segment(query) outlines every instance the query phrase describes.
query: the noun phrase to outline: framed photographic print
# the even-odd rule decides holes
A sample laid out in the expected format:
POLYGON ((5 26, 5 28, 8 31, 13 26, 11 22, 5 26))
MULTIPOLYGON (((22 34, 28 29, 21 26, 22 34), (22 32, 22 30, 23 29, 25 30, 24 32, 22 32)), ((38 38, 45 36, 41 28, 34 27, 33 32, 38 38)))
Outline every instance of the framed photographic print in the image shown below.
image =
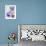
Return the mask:
POLYGON ((42 25, 34 24, 36 25, 32 24, 19 24, 18 27, 18 39, 19 37, 18 41, 20 42, 20 40, 25 40, 38 41, 46 41, 46 25, 42 25))
POLYGON ((5 19, 16 19, 16 5, 5 5, 5 19))

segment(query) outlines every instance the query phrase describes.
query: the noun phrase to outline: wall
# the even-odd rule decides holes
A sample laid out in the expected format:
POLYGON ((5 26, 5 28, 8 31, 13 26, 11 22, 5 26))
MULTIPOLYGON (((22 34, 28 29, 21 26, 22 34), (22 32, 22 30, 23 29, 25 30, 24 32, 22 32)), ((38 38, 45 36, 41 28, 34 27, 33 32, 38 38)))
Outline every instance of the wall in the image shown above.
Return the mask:
POLYGON ((16 0, 17 6, 17 22, 20 24, 46 24, 46 0, 16 0))
MULTIPOLYGON (((8 43, 8 41, 7 37, 10 31, 11 33, 11 31, 14 32, 12 31, 17 32, 18 32, 17 28, 17 24, 46 24, 46 0, 0 0, 0 44, 3 43, 8 43), (16 6, 16 13, 17 17, 16 15, 17 19, 15 20, 5 20, 4 15, 5 15, 4 10, 5 12, 4 8, 5 4, 16 4, 17 8, 16 6)), ((16 42, 17 42, 17 41, 16 40, 16 42)))
MULTIPOLYGON (((16 4, 16 0, 11 0, 13 1, 9 0, 0 0, 0 44, 7 44, 9 42, 8 39, 8 34, 11 32, 16 32, 16 36, 17 34, 18 30, 17 32, 17 27, 16 20, 6 20, 4 16, 5 16, 5 4, 11 4, 9 5, 14 4, 12 5, 16 4)), ((18 42, 17 39, 17 37, 15 42, 17 43, 18 42)))

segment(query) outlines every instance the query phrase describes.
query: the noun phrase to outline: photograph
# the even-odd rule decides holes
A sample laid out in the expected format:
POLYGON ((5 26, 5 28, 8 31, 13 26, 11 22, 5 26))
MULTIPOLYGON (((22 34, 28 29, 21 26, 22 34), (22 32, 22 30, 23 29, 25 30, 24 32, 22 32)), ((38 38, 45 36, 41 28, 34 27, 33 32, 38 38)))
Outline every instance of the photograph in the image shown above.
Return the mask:
POLYGON ((18 27, 18 40, 20 44, 20 46, 24 46, 28 44, 30 45, 28 46, 31 46, 32 41, 33 42, 38 42, 36 43, 41 42, 45 42, 46 40, 46 25, 40 25, 36 24, 38 25, 34 24, 19 24, 18 27))
POLYGON ((5 19, 16 19, 16 5, 5 5, 5 19))

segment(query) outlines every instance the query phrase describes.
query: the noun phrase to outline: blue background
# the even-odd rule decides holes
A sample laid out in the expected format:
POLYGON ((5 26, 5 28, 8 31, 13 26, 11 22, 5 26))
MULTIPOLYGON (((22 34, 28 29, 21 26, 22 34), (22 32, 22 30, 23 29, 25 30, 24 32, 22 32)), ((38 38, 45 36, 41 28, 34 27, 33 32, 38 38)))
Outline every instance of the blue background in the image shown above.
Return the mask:
MULTIPOLYGON (((46 0, 0 0, 0 44, 7 44, 8 43, 8 39, 7 39, 9 32, 16 32, 17 35, 18 33, 17 34, 18 30, 18 29, 17 25, 20 24, 46 24, 46 0), (5 17, 5 4, 14 5, 15 3, 16 7, 16 20, 6 20, 5 17)), ((17 39, 18 39, 17 37, 16 42, 17 43, 18 43, 17 39)))

